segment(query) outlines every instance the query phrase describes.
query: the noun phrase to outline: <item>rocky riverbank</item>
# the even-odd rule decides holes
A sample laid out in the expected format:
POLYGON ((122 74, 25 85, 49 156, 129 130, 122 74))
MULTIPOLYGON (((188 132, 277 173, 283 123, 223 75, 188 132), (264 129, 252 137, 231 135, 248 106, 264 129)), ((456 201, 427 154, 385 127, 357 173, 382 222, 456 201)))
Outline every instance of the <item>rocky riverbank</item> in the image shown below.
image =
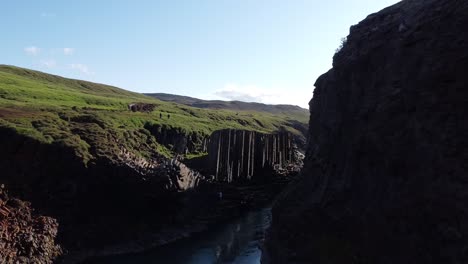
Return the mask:
POLYGON ((179 195, 186 197, 179 199, 188 202, 181 208, 190 207, 194 210, 189 212, 190 216, 186 215, 181 215, 174 219, 174 224, 169 224, 161 230, 157 232, 142 234, 131 241, 120 243, 97 249, 88 249, 71 251, 58 260, 59 263, 69 264, 80 263, 90 258, 142 252, 154 248, 168 244, 184 238, 190 237, 194 235, 208 230, 212 227, 221 223, 230 221, 237 218, 243 214, 252 210, 257 210, 271 203, 275 196, 283 190, 292 178, 296 176, 297 172, 292 171, 287 174, 282 173, 280 174, 272 175, 272 181, 263 184, 247 185, 213 184, 201 186, 199 190, 179 195), (219 193, 222 193, 222 198, 219 197, 219 193))

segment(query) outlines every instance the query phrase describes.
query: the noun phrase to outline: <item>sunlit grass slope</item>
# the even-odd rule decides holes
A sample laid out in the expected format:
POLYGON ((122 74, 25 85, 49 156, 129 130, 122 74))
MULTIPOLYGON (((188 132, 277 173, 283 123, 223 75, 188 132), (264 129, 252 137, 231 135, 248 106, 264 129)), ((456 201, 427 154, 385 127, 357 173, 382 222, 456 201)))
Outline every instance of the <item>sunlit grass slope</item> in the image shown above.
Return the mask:
POLYGON ((145 127, 158 124, 170 128, 174 128, 185 134, 209 135, 212 131, 227 128, 247 129, 269 133, 281 129, 286 129, 294 133, 300 133, 290 125, 296 122, 307 124, 309 115, 270 114, 263 112, 201 109, 175 103, 161 101, 147 96, 106 85, 65 78, 22 68, 0 65, 0 126, 12 128, 19 133, 39 140, 46 143, 61 144, 73 148, 78 156, 87 161, 98 156, 113 156, 123 147, 134 150, 144 156, 150 155, 147 150, 153 148, 166 155, 171 155, 170 151, 157 143, 145 127), (128 105, 137 102, 155 104, 157 108, 151 113, 134 112, 128 111, 128 105))

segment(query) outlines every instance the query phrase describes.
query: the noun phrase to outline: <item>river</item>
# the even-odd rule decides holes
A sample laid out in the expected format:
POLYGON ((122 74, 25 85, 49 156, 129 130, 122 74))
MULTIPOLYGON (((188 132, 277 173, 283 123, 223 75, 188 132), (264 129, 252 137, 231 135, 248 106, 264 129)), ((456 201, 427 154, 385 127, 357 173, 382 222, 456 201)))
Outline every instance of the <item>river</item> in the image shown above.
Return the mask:
POLYGON ((201 264, 222 263, 245 264, 260 264, 261 252, 260 246, 264 237, 265 232, 271 222, 271 212, 270 207, 247 213, 239 218, 227 223, 214 226, 208 231, 197 234, 189 238, 185 239, 141 253, 97 258, 84 262, 87 264, 131 264, 201 264))

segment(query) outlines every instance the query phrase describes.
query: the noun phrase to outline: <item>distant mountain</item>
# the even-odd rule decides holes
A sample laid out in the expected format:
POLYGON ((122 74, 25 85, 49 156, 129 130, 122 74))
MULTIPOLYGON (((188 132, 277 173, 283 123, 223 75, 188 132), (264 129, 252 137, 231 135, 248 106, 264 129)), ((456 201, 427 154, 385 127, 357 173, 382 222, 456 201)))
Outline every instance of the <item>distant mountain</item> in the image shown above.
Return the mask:
POLYGON ((273 105, 260 103, 250 102, 234 101, 212 100, 204 100, 196 98, 191 97, 172 94, 162 93, 148 93, 144 95, 153 97, 163 101, 173 102, 190 106, 199 108, 220 109, 225 109, 237 111, 259 111, 266 112, 274 114, 302 114, 308 115, 309 111, 306 109, 293 105, 288 105, 284 104, 278 105, 273 105))

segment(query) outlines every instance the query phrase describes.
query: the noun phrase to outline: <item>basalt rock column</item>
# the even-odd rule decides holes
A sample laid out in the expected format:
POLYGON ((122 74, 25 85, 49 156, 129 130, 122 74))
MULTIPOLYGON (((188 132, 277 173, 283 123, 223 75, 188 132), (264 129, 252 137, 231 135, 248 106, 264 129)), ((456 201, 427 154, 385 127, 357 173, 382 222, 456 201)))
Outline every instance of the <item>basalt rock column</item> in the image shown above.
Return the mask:
POLYGON ((273 171, 273 169, 280 169, 286 167, 287 165, 296 161, 295 151, 293 142, 293 138, 291 134, 286 132, 281 132, 274 134, 265 134, 252 131, 227 129, 213 132, 208 145, 208 161, 210 169, 215 176, 216 180, 230 182, 238 180, 251 180, 254 175, 261 174, 267 171, 273 171))

